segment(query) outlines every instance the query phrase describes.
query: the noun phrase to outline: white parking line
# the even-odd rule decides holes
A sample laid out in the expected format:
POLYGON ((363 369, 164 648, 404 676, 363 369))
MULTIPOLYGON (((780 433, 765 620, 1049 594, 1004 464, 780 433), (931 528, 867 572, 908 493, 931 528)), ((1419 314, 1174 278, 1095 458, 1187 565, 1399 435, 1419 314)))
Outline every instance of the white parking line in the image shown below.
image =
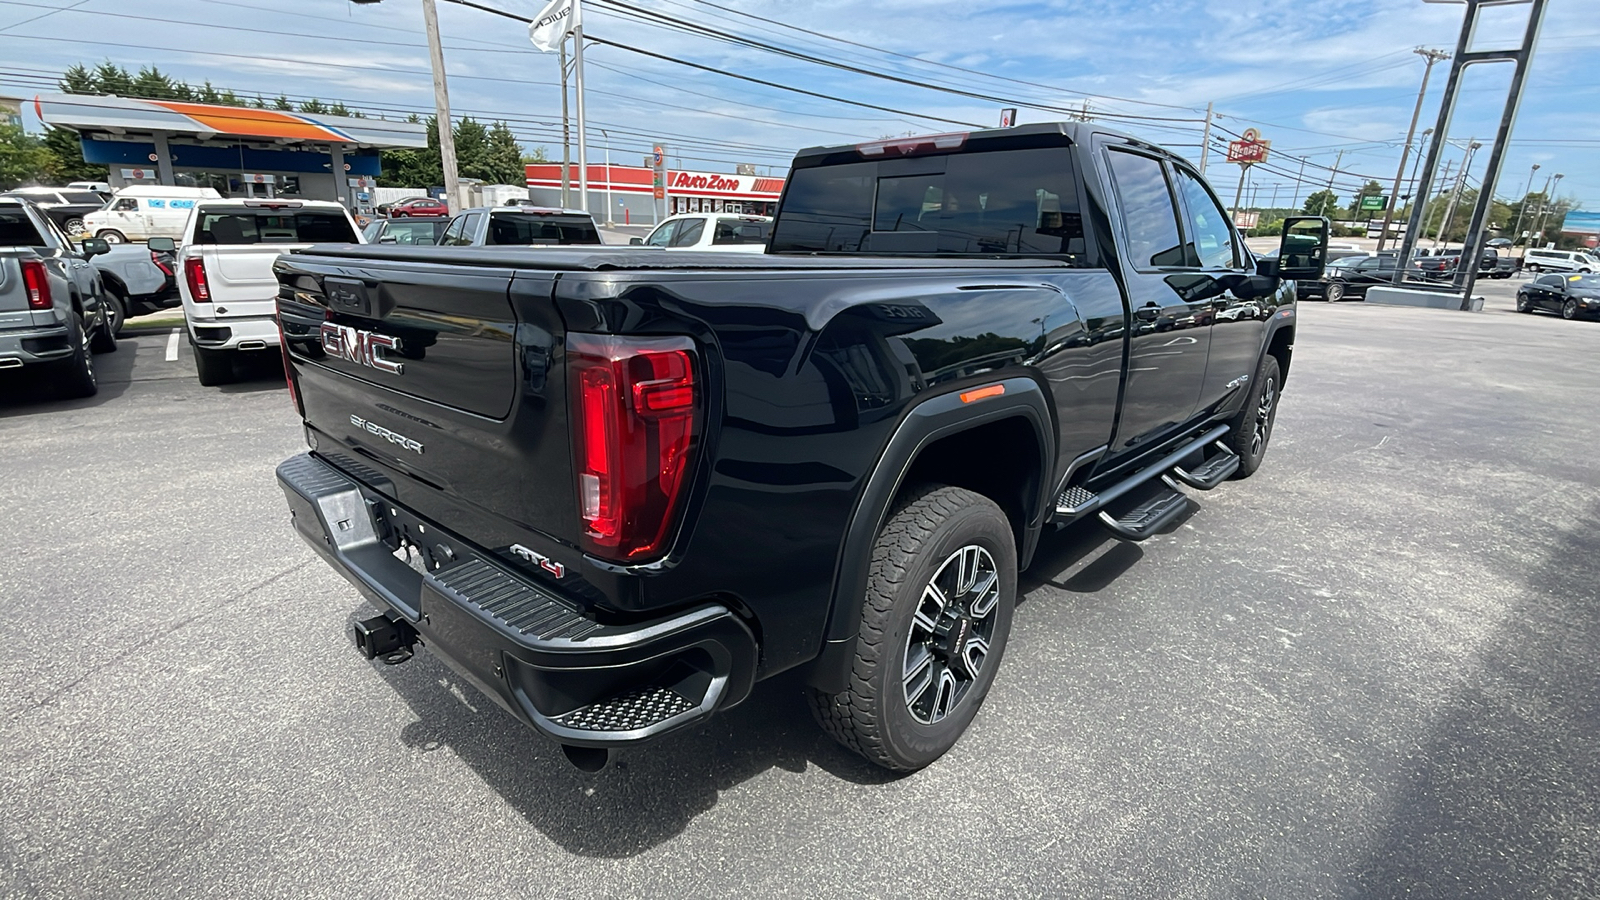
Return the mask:
POLYGON ((180 333, 182 329, 174 329, 171 333, 167 343, 165 355, 165 361, 172 362, 177 360, 180 333))

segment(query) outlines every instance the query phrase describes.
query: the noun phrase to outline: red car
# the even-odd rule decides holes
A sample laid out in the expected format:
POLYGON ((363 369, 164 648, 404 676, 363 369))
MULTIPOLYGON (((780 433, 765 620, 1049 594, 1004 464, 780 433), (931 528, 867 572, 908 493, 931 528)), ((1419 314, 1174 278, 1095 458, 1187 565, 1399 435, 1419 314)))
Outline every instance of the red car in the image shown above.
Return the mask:
POLYGON ((448 207, 442 202, 431 198, 413 198, 398 202, 389 207, 387 215, 391 218, 414 217, 445 217, 449 215, 448 207))

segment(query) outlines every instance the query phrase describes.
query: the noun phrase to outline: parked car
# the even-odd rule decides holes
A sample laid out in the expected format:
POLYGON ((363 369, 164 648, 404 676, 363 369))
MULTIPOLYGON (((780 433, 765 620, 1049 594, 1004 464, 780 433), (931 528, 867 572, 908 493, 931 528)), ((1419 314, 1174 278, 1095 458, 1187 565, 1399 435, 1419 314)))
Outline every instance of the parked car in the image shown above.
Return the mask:
POLYGON ((177 306, 180 302, 175 273, 175 243, 172 238, 154 237, 143 246, 131 244, 108 245, 110 251, 95 256, 92 263, 101 276, 105 291, 107 314, 113 324, 114 333, 120 334, 125 319, 177 306))
POLYGON ((665 219, 645 238, 632 238, 629 244, 688 250, 763 253, 773 225, 771 217, 715 213, 682 214, 665 219))
POLYGON ((1370 286, 1393 283, 1397 266, 1394 254, 1383 255, 1346 257, 1330 261, 1320 280, 1313 282, 1302 282, 1297 285, 1302 298, 1311 299, 1319 297, 1329 302, 1336 302, 1346 299, 1364 299, 1370 286))
POLYGON ((923 768, 951 748, 978 712, 1003 656, 1022 571, 1048 528, 1093 521, 1123 541, 1167 533, 1189 509, 1188 495, 1256 472, 1266 456, 1297 332, 1296 282, 1321 276, 1329 221, 1289 217, 1275 261, 1256 260, 1213 191, 1183 156, 1090 123, 1056 123, 810 149, 795 158, 766 254, 718 255, 639 247, 316 247, 280 257, 278 302, 295 405, 311 447, 276 470, 299 536, 383 612, 353 624, 361 655, 400 664, 419 641, 479 690, 592 769, 613 749, 697 726, 750 696, 754 681, 794 670, 822 729, 873 763, 899 772, 923 768))
POLYGON ((1521 312, 1530 313, 1540 310, 1558 312, 1564 319, 1587 318, 1600 318, 1600 275, 1588 274, 1544 274, 1519 287, 1517 295, 1517 309, 1521 312))
POLYGON ((446 230, 448 219, 433 217, 426 218, 376 219, 363 228, 363 238, 367 244, 435 245, 446 230))
POLYGON ((338 202, 272 199, 199 201, 191 213, 178 254, 183 274, 179 289, 199 382, 207 387, 233 381, 237 357, 244 353, 278 351, 281 341, 275 313, 277 286, 273 265, 280 255, 318 243, 361 243, 361 237, 347 209, 338 202))
POLYGON ((393 218, 428 217, 447 217, 449 213, 447 205, 441 201, 426 197, 406 199, 392 204, 379 205, 378 214, 393 218))
POLYGON ((215 189, 160 186, 156 185, 133 185, 121 189, 104 208, 85 216, 84 223, 88 232, 112 244, 147 240, 153 237, 180 239, 189 216, 198 201, 223 198, 215 189))
MULTIPOLYGON (((1448 280, 1453 278, 1460 263, 1461 250, 1446 250, 1436 255, 1420 257, 1413 261, 1412 268, 1413 273, 1427 280, 1448 280)), ((1512 270, 1502 268, 1499 255, 1493 249, 1486 249, 1480 259, 1478 271, 1479 277, 1510 277, 1512 270)))
POLYGON ((85 216, 103 208, 107 199, 97 192, 56 188, 19 188, 1 195, 30 201, 69 235, 76 235, 85 232, 85 216))
POLYGON ((599 245, 603 243, 592 215, 584 211, 532 206, 508 206, 504 207, 483 207, 465 210, 452 219, 438 242, 443 246, 544 246, 599 245))
POLYGON ((65 185, 69 190, 93 192, 102 195, 103 200, 110 200, 114 192, 109 183, 104 181, 74 181, 65 185))
POLYGON ((1525 252, 1523 259, 1523 267, 1530 272, 1572 272, 1587 274, 1600 271, 1600 265, 1588 253, 1580 251, 1530 249, 1525 252))
POLYGON ((100 277, 88 260, 110 248, 102 241, 90 238, 75 246, 58 225, 30 202, 0 196, 0 369, 34 369, 48 376, 44 382, 64 397, 87 397, 99 390, 91 355, 113 351, 118 347, 102 301, 100 277))

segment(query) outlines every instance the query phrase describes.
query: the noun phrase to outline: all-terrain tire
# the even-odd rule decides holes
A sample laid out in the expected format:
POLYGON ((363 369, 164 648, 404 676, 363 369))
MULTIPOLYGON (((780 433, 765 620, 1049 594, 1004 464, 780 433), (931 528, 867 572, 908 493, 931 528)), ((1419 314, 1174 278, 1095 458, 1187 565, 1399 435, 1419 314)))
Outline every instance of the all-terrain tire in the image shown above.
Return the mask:
POLYGON ((1222 441, 1240 457, 1240 466, 1232 477, 1236 479, 1247 478, 1259 468, 1266 454, 1275 420, 1281 389, 1282 379, 1279 362, 1272 354, 1266 354, 1259 365, 1250 394, 1244 406, 1230 423, 1230 431, 1222 441))
POLYGON ((854 658, 846 690, 836 694, 810 691, 811 710, 821 727, 837 741, 877 765, 894 771, 913 772, 935 761, 955 744, 976 714, 993 683, 1009 632, 1017 590, 1017 558, 1013 532, 1006 516, 992 500, 974 492, 950 486, 925 486, 908 491, 892 512, 874 543, 854 658), (926 622, 954 621, 942 633, 946 645, 960 644, 962 657, 943 664, 929 647, 941 640, 926 622), (935 693, 931 698, 926 691, 907 697, 922 665, 911 666, 912 659, 925 660, 935 693), (951 592, 950 566, 955 564, 957 583, 973 572, 972 583, 951 592), (983 639, 979 665, 973 666, 969 652, 980 649, 973 638, 983 639), (952 685, 946 694, 944 673, 952 685))

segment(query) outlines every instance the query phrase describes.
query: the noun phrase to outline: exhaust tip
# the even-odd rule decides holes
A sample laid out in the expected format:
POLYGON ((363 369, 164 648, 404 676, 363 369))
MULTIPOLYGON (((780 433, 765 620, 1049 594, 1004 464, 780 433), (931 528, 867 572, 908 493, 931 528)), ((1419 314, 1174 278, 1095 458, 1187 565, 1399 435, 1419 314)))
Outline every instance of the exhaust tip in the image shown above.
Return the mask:
POLYGON ((236 349, 243 351, 250 351, 266 349, 266 342, 258 340, 247 340, 239 342, 236 349))
POLYGON ((581 747, 563 744, 562 749, 568 761, 581 771, 592 774, 600 771, 605 768, 609 760, 609 750, 601 748, 581 747))

